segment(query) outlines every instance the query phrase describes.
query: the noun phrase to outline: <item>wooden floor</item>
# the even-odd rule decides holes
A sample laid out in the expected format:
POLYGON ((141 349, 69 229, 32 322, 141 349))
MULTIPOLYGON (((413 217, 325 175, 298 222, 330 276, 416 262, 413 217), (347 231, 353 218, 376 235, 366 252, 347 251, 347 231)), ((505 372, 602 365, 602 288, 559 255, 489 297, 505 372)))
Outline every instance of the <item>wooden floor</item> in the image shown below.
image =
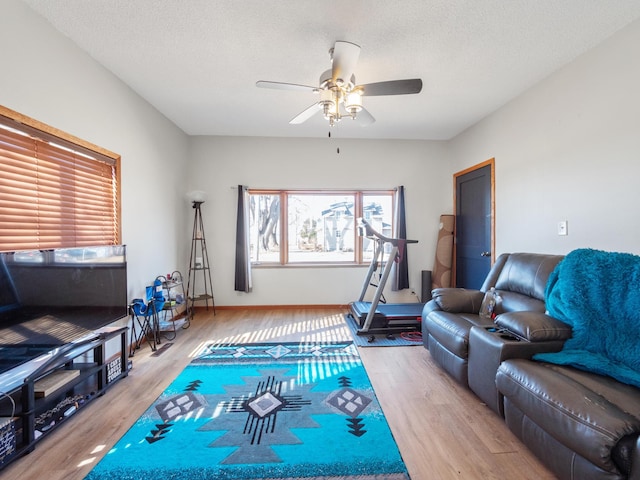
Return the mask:
MULTIPOLYGON (((420 346, 404 347, 367 347, 358 349, 408 469, 412 480, 440 479, 550 479, 554 478, 507 429, 502 420, 469 391, 461 387, 433 363, 427 350, 420 346)), ((15 461, 0 472, 0 479, 41 480, 81 480, 179 373, 205 343, 210 341, 253 342, 352 340, 339 309, 285 309, 280 310, 219 310, 214 317, 211 311, 198 312, 190 328, 180 331, 170 347, 159 356, 151 357, 149 346, 145 344, 133 357, 133 368, 128 377, 117 383, 102 397, 98 398, 38 443, 33 452, 15 461)))

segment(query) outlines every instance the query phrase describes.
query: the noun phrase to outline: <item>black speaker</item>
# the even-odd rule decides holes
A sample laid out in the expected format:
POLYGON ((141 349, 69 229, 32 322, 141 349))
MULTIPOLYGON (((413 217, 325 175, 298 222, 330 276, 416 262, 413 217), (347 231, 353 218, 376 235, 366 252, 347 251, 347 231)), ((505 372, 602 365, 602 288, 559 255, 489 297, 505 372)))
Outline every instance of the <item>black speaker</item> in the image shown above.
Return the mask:
POLYGON ((421 302, 425 303, 432 299, 431 293, 432 279, 432 271, 426 270, 421 271, 421 302))

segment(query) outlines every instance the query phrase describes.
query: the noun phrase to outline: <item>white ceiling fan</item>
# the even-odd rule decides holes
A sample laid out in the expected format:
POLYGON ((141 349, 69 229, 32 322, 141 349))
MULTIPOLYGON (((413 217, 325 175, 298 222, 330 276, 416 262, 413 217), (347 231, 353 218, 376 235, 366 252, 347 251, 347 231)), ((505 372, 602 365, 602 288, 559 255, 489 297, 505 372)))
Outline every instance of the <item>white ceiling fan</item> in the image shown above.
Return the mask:
POLYGON ((310 91, 319 95, 319 100, 293 118, 289 124, 299 124, 304 122, 321 111, 331 126, 343 118, 348 117, 358 121, 360 125, 365 126, 373 123, 376 119, 363 107, 362 96, 373 96, 398 95, 421 93, 422 85, 422 79, 409 79, 388 81, 358 85, 355 78, 354 71, 357 64, 360 52, 360 46, 350 42, 342 41, 336 41, 334 47, 329 50, 332 63, 332 68, 322 73, 317 87, 305 85, 261 80, 256 82, 257 87, 274 89, 310 91))

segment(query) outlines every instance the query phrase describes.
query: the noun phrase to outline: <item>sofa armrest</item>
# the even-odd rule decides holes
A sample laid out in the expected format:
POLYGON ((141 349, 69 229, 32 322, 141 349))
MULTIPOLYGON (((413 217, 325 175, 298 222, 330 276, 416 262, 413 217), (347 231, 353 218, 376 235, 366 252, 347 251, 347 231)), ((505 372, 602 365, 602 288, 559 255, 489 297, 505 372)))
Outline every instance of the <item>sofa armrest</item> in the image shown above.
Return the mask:
POLYGON ((433 300, 441 310, 453 313, 471 313, 476 314, 479 312, 482 301, 484 297, 484 292, 478 290, 459 288, 437 288, 432 291, 432 296, 433 300))
POLYGON ((524 340, 519 336, 497 326, 471 326, 469 337, 468 373, 468 383, 471 390, 491 408, 497 413, 504 417, 504 408, 502 395, 498 391, 496 387, 496 374, 503 361, 516 358, 530 359, 534 354, 541 353, 556 352, 562 349, 564 342, 560 340, 531 342, 524 340))
POLYGON ((630 453, 630 471, 629 475, 628 480, 640 480, 640 437, 636 437, 635 444, 632 451, 630 453))
POLYGON ((422 311, 422 319, 426 318, 428 314, 432 311, 437 310, 441 310, 441 309, 434 299, 432 299, 425 303, 425 304, 422 311))
POLYGON ((517 336, 530 342, 561 341, 569 339, 572 334, 572 330, 570 326, 550 316, 543 313, 527 311, 519 311, 517 312, 509 312, 498 315, 495 320, 496 325, 501 328, 510 332, 517 336))

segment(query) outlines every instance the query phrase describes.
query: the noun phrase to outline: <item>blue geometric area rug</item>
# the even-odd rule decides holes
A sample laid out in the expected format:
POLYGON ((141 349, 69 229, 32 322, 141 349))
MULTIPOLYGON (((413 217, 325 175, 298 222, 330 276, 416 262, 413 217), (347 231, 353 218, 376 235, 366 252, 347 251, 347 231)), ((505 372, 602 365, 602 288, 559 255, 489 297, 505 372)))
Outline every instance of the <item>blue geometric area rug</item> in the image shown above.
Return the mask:
POLYGON ((306 479, 408 480, 409 475, 355 347, 352 342, 306 344, 290 343, 219 345, 208 345, 201 356, 192 361, 88 475, 87 480, 115 480, 306 479))

